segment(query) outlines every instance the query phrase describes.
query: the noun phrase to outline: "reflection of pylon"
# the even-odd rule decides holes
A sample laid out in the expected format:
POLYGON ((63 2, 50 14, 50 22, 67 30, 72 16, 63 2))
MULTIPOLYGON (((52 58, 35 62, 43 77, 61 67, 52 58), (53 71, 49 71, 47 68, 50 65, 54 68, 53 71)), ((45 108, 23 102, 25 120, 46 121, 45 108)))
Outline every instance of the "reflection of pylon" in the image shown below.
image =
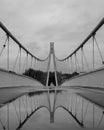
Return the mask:
POLYGON ((50 112, 50 123, 54 123, 54 112, 50 112))
POLYGON ((49 77, 50 69, 50 65, 51 63, 50 64, 51 60, 51 55, 53 58, 53 63, 54 67, 55 79, 56 86, 58 86, 57 75, 57 70, 55 58, 54 47, 54 42, 50 42, 50 49, 49 60, 47 69, 48 75, 47 73, 47 78, 46 87, 48 87, 49 77))

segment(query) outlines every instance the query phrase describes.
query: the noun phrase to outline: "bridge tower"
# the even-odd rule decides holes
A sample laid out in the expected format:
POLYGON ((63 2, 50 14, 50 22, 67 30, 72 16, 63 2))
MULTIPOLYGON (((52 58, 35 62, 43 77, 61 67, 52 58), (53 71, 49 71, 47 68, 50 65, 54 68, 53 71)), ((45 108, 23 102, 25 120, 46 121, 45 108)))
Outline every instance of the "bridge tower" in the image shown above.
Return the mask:
POLYGON ((54 46, 54 42, 50 42, 50 47, 49 60, 47 70, 48 68, 47 72, 48 72, 47 78, 46 87, 48 87, 49 78, 50 68, 51 62, 51 58, 53 58, 53 64, 54 68, 55 80, 56 86, 58 86, 57 73, 57 68, 55 58, 54 46))
MULTIPOLYGON (((49 79, 50 69, 51 63, 51 59, 52 57, 53 66, 55 78, 56 87, 58 87, 57 73, 57 68, 55 58, 54 46, 54 42, 50 42, 50 47, 49 60, 47 70, 48 73, 47 78, 46 87, 49 89, 48 85, 49 79)), ((50 111, 50 123, 53 123, 54 121, 54 117, 55 105, 52 107, 51 106, 50 101, 49 102, 50 106, 49 104, 50 108, 49 107, 50 111)), ((55 103, 52 104, 55 104, 56 99, 55 101, 55 98, 53 102, 55 103)), ((50 97, 49 94, 49 90, 48 92, 48 96, 50 97)), ((47 99, 51 100, 50 99, 50 98, 47 99)))
POLYGON ((57 68, 55 58, 54 46, 54 42, 50 42, 50 52, 53 58, 53 62, 54 68, 55 78, 56 86, 58 86, 57 73, 57 68))

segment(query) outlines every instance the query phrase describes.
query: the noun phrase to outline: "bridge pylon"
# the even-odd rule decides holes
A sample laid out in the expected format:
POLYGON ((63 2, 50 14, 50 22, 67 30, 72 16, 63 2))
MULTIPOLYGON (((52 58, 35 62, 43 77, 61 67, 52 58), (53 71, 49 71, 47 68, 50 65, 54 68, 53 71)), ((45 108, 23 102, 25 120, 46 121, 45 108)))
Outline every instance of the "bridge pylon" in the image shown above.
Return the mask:
POLYGON ((56 86, 58 86, 57 73, 57 68, 55 59, 54 46, 54 42, 50 42, 50 47, 49 60, 47 70, 48 74, 47 77, 46 88, 48 85, 49 80, 50 68, 51 62, 51 58, 53 58, 54 72, 55 76, 55 80, 56 86))

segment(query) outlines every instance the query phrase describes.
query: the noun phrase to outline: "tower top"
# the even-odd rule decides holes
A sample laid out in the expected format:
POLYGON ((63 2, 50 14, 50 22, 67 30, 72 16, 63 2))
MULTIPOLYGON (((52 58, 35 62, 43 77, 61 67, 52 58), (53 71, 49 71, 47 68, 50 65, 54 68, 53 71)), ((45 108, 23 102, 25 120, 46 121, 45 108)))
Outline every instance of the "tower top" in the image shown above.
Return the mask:
POLYGON ((50 53, 54 53, 54 42, 50 42, 50 53))

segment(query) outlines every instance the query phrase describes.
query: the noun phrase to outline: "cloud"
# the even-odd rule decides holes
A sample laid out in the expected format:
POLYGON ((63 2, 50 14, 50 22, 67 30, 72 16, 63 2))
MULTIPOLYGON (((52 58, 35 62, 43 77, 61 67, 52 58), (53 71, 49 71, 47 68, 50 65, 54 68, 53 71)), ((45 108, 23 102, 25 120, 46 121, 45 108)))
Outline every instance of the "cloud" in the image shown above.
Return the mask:
POLYGON ((27 44, 26 48, 27 47, 30 52, 31 50, 31 53, 35 54, 40 53, 41 49, 41 48, 38 44, 37 42, 32 42, 28 44, 27 44))
POLYGON ((104 7, 103 9, 104 1, 102 0, 89 0, 91 1, 85 0, 55 0, 27 0, 29 1, 21 0, 1 0, 0 3, 0 18, 1 20, 19 40, 22 44, 28 47, 27 45, 34 44, 33 41, 36 41, 41 51, 36 52, 41 54, 45 56, 48 54, 49 48, 49 42, 53 41, 55 44, 56 50, 58 54, 59 57, 63 56, 63 57, 70 53, 74 48, 75 47, 79 45, 89 33, 101 19, 103 17, 104 13, 104 7), (45 51, 45 54, 43 54, 43 51, 45 51))

